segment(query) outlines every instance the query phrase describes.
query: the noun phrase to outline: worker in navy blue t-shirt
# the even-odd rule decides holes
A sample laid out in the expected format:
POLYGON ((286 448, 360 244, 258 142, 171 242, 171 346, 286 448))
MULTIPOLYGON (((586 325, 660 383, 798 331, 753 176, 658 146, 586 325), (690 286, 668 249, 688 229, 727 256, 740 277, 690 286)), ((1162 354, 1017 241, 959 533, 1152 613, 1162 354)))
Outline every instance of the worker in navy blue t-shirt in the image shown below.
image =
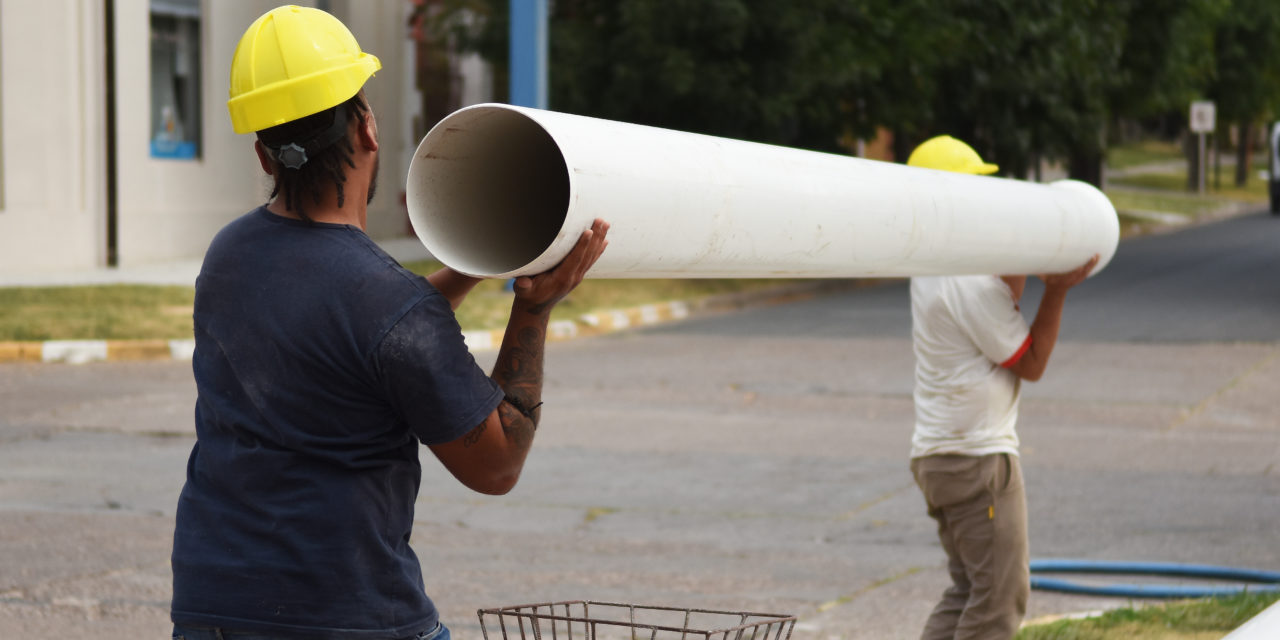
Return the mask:
POLYGON ((237 133, 257 132, 256 155, 275 185, 269 202, 225 226, 209 247, 196 287, 194 372, 198 393, 195 417, 197 437, 178 504, 172 558, 174 636, 192 640, 250 638, 356 638, 446 640, 450 638, 425 590, 420 564, 409 544, 420 476, 419 443, 425 444, 459 481, 480 493, 503 494, 515 486, 539 421, 544 343, 550 309, 576 286, 605 248, 608 225, 597 220, 562 263, 542 275, 518 278, 505 340, 491 375, 482 372, 466 348, 453 312, 478 280, 444 269, 424 279, 404 269, 363 232, 378 167, 378 127, 361 88, 379 66, 338 20, 320 10, 283 6, 259 18, 242 39, 233 61, 229 109, 237 133))

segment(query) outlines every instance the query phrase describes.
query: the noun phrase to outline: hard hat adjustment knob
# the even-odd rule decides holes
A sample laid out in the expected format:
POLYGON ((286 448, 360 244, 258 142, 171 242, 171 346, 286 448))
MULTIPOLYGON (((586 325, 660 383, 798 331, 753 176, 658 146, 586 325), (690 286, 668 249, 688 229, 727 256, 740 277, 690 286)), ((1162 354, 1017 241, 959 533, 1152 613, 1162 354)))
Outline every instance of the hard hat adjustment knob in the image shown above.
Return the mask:
POLYGON ((291 142, 279 148, 276 153, 277 160, 287 168, 296 170, 301 168, 308 160, 306 150, 302 147, 295 143, 291 142))

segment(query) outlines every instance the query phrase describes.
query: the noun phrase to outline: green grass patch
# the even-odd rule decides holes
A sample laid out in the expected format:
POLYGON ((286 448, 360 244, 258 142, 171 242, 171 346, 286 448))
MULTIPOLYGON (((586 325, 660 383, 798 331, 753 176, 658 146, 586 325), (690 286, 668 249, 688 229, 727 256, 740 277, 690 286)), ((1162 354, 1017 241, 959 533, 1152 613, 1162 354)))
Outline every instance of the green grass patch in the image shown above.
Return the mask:
MULTIPOLYGON (((1222 189, 1214 189, 1212 177, 1206 185, 1206 194, 1222 198, 1252 202, 1265 202, 1268 198, 1267 183, 1252 170, 1248 176, 1245 186, 1237 188, 1234 184, 1234 169, 1229 176, 1224 176, 1222 189)), ((1111 179, 1110 183, 1115 185, 1188 193, 1195 193, 1187 189, 1186 176, 1183 172, 1167 172, 1139 174, 1111 179)))
POLYGON ((190 338, 193 332, 192 323, 193 288, 178 286, 109 285, 101 286, 0 288, 0 340, 37 341, 67 339, 155 339, 190 338))
MULTIPOLYGON (((194 288, 181 286, 104 285, 68 287, 22 287, 0 288, 0 341, 34 341, 76 339, 162 339, 189 338, 193 335, 192 314, 194 288)), ((794 282, 776 280, 636 279, 632 280, 586 280, 553 310, 552 320, 572 319, 589 312, 630 307, 673 300, 693 300, 712 295, 764 289, 794 282)), ((505 291, 505 280, 487 280, 477 285, 457 312, 459 323, 466 330, 505 328, 514 294, 505 291)), ((411 270, 425 275, 441 267, 438 262, 427 261, 405 264, 411 270)))
POLYGON ((1121 169, 1148 164, 1180 160, 1184 158, 1180 146, 1175 142, 1169 142, 1157 140, 1146 140, 1108 148, 1106 160, 1109 167, 1115 169, 1121 169))
POLYGON ((1122 217, 1126 211, 1147 211, 1171 213, 1194 217, 1207 213, 1224 204, 1224 200, 1216 197, 1174 192, 1161 193, 1141 191, 1131 191, 1119 189, 1108 189, 1106 194, 1122 217))
POLYGON ((1166 639, 1189 640, 1215 640, 1238 627, 1280 599, 1280 593, 1245 593, 1227 597, 1172 603, 1166 605, 1112 610, 1097 617, 1078 620, 1061 620, 1046 624, 1026 627, 1016 635, 1016 640, 1149 640, 1166 639))
POLYGON ((1181 172, 1161 172, 1159 173, 1145 173, 1119 177, 1109 180, 1109 184, 1132 187, 1170 191, 1174 192, 1195 193, 1187 188, 1187 181, 1186 174, 1181 172))

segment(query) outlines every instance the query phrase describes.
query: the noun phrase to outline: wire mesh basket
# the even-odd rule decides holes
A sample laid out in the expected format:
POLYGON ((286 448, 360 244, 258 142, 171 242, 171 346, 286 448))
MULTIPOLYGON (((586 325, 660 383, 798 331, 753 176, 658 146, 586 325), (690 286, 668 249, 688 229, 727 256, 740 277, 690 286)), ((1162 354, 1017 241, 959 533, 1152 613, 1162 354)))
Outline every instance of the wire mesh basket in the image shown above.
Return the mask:
POLYGON ((490 640, 490 630, 494 630, 496 640, 789 640, 796 620, 794 616, 778 614, 739 612, 588 601, 561 601, 478 610, 483 639, 490 640))

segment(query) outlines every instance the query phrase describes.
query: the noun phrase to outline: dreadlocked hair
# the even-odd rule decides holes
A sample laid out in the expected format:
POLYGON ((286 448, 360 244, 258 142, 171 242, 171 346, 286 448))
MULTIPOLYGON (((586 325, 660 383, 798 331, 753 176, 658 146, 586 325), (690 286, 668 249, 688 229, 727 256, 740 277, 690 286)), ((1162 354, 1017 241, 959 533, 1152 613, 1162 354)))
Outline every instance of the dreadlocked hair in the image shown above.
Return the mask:
MULTIPOLYGON (((336 190, 337 206, 342 207, 345 201, 344 184, 347 180, 346 167, 355 168, 353 158, 354 148, 349 129, 337 142, 310 155, 304 164, 296 169, 285 167, 273 153, 270 159, 274 181, 270 197, 283 196, 286 207, 306 222, 313 222, 306 212, 307 201, 318 206, 323 204, 326 188, 331 182, 336 190)), ((361 95, 357 95, 332 108, 257 132, 258 138, 264 145, 274 149, 292 142, 309 139, 333 125, 337 109, 345 109, 349 120, 356 120, 369 109, 361 95)))

